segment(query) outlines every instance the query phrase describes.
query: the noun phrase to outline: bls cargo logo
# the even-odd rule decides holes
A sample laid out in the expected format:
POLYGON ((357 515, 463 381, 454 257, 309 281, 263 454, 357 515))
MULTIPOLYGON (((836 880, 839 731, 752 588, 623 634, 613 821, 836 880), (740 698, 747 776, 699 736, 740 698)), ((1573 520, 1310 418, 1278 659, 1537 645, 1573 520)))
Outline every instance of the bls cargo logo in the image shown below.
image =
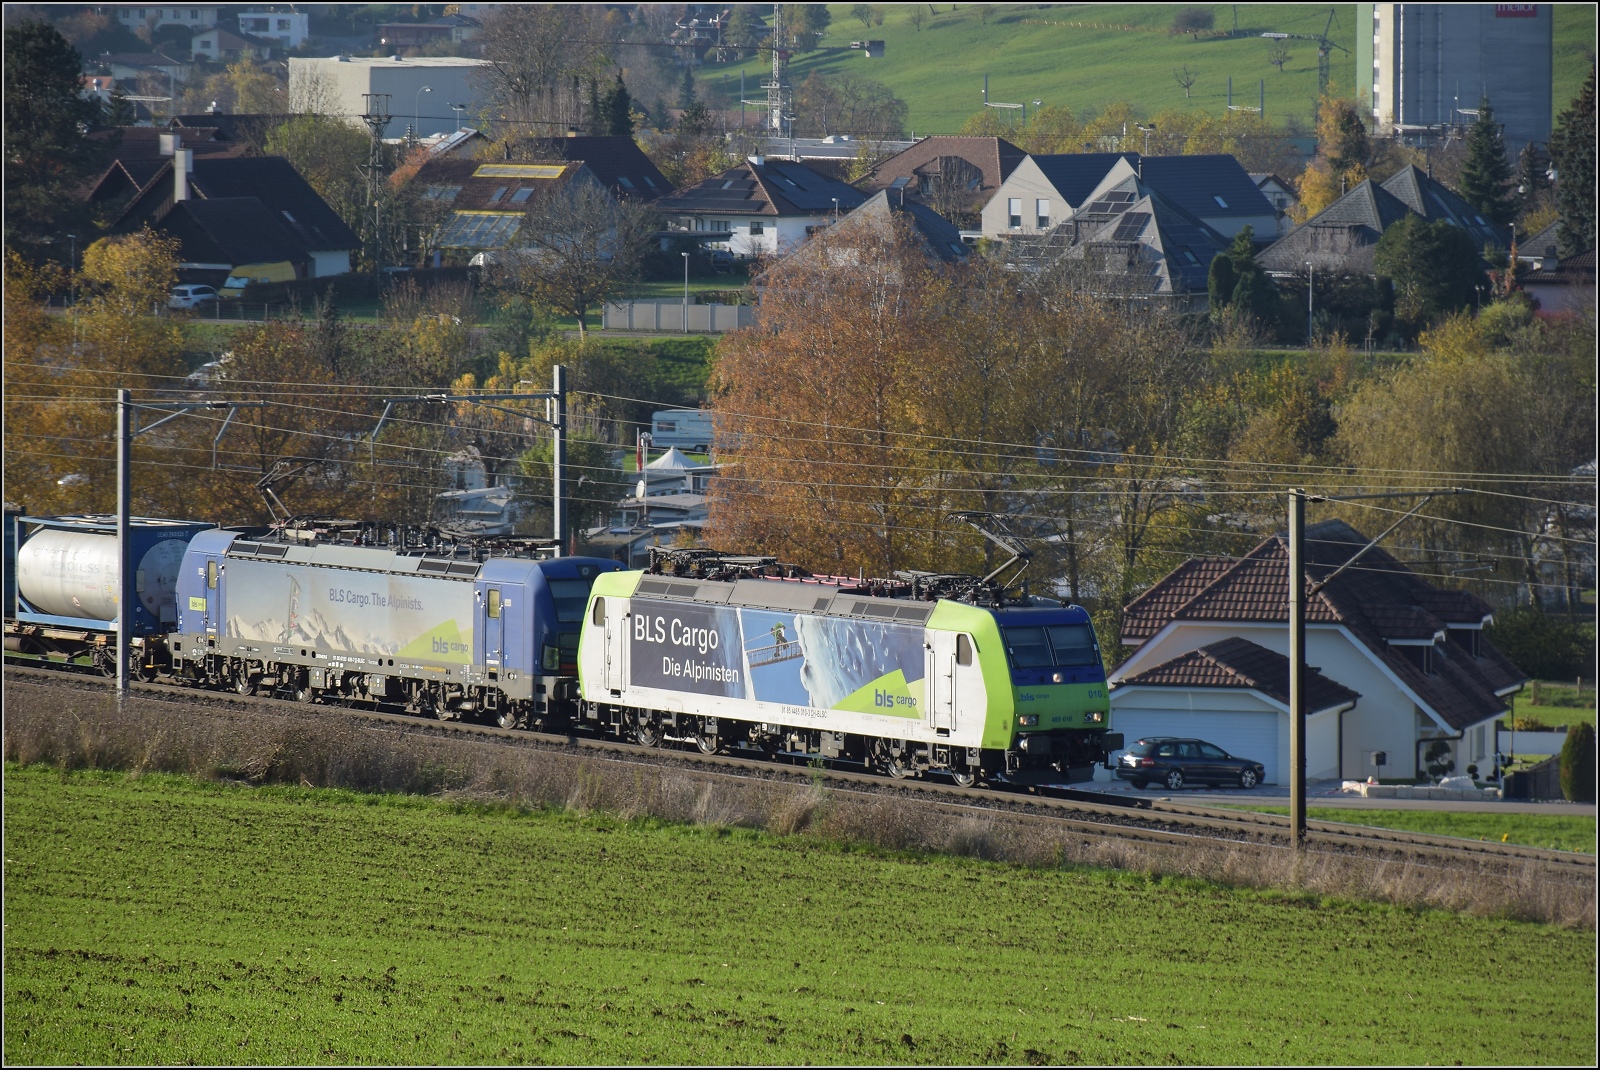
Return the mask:
POLYGON ((636 601, 633 607, 631 637, 632 680, 637 685, 729 697, 744 697, 744 677, 737 616, 727 608, 674 604, 656 604, 636 601))

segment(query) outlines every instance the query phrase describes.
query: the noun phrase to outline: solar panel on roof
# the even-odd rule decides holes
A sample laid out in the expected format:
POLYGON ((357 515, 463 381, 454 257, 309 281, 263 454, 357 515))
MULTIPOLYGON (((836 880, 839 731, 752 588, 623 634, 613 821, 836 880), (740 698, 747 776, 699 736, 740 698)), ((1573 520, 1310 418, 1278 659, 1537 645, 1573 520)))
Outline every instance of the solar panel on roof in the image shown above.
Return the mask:
POLYGON ((889 188, 896 190, 904 189, 912 181, 909 176, 902 176, 893 180, 889 188))
POLYGON ((1136 240, 1151 217, 1149 212, 1129 212, 1120 220, 1112 237, 1117 241, 1129 241, 1136 240))

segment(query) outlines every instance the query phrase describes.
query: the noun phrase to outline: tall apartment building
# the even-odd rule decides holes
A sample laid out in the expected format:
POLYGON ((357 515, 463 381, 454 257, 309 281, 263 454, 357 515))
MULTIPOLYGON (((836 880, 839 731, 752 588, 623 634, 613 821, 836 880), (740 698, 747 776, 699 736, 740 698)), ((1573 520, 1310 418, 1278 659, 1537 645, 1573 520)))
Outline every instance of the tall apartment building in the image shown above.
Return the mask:
POLYGON ((1460 111, 1476 109, 1482 96, 1490 98, 1496 121, 1502 124, 1508 148, 1514 153, 1529 141, 1547 141, 1552 122, 1553 4, 1358 4, 1356 42, 1357 89, 1370 105, 1377 130, 1424 135, 1429 129, 1473 119, 1460 111))

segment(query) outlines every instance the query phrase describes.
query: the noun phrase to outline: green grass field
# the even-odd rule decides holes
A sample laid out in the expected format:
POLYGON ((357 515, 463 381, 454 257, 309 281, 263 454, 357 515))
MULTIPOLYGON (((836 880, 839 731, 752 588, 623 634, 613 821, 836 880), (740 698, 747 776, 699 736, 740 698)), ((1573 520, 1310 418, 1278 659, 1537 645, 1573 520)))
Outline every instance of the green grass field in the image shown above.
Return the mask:
MULTIPOLYGON (((1395 810, 1312 807, 1306 811, 1309 820, 1344 823, 1443 836, 1497 841, 1558 850, 1596 853, 1597 825, 1595 818, 1563 815, 1425 810, 1395 810)), ((1230 807, 1286 815, 1288 807, 1264 806, 1230 807)))
POLYGON ((1581 696, 1574 684, 1539 681, 1540 703, 1534 703, 1532 688, 1526 687, 1514 696, 1514 715, 1519 718, 1530 718, 1552 727, 1586 722, 1592 724, 1596 723, 1595 692, 1593 683, 1586 683, 1584 692, 1581 696))
MULTIPOLYGON (((1287 42, 1292 57, 1280 74, 1267 60, 1273 42, 1259 38, 1260 32, 1322 34, 1331 7, 1338 15, 1329 37, 1349 50, 1355 45, 1355 4, 1212 5, 1218 30, 1232 29, 1232 12, 1237 9, 1240 37, 1191 40, 1168 32, 1177 4, 988 4, 987 21, 980 21, 979 4, 936 4, 919 31, 908 19, 914 4, 878 4, 886 15, 883 26, 867 28, 849 14, 853 5, 830 4, 832 23, 822 45, 843 46, 856 39, 883 39, 885 56, 867 60, 860 51, 806 53, 791 61, 790 81, 797 84, 815 69, 831 75, 851 71, 883 82, 909 104, 908 134, 953 133, 982 106, 983 76, 990 74, 990 100, 1066 105, 1080 116, 1124 100, 1148 117, 1168 108, 1192 108, 1220 114, 1226 105, 1227 77, 1233 77, 1236 104, 1254 105, 1260 80, 1265 78, 1267 118, 1280 121, 1291 115, 1310 121, 1318 88, 1316 45, 1307 39, 1287 42), (1201 74, 1188 100, 1171 75, 1184 64, 1201 74)), ((1592 60, 1596 14, 1589 5, 1557 4, 1554 25, 1553 114, 1558 114, 1578 92, 1592 60)), ((704 97, 715 106, 738 108, 740 71, 745 73, 745 98, 758 99, 771 68, 770 53, 738 63, 706 64, 699 72, 704 97)), ((1354 54, 1335 51, 1334 74, 1348 89, 1355 81, 1354 54)))
POLYGON ((467 807, 423 799, 296 789, 246 789, 184 780, 8 767, 6 774, 4 1053, 6 1063, 890 1063, 1588 1063, 1595 1047, 1593 932, 1228 889, 1192 881, 848 850, 803 837, 467 807))

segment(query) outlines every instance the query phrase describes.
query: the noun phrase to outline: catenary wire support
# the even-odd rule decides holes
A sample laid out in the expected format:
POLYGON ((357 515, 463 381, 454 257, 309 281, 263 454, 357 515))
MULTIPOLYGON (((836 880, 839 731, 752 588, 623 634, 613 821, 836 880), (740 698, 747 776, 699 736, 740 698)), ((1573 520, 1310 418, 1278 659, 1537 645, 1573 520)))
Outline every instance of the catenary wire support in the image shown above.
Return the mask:
POLYGON ((369 460, 374 464, 376 441, 398 404, 472 404, 506 413, 550 426, 554 433, 552 456, 552 521, 553 535, 557 542, 556 557, 565 552, 566 511, 562 484, 567 452, 567 402, 566 369, 564 365, 555 365, 552 375, 552 390, 548 392, 494 393, 459 395, 444 393, 424 394, 384 398, 384 409, 369 436, 369 460), (546 416, 542 417, 490 403, 505 400, 544 400, 548 403, 546 416))
POLYGON ((129 671, 131 659, 131 617, 137 598, 135 571, 131 559, 131 453, 134 438, 191 411, 226 409, 228 414, 221 429, 213 440, 213 468, 216 469, 217 447, 227 426, 240 407, 265 407, 265 401, 224 400, 200 402, 162 402, 135 404, 128 389, 118 389, 117 394, 117 512, 116 525, 119 569, 116 638, 116 689, 119 696, 125 695, 129 687, 129 671), (138 426, 138 414, 141 409, 167 414, 142 428, 138 426))
POLYGON ((1292 840, 1296 851, 1303 851, 1306 843, 1305 745, 1306 635, 1305 623, 1306 603, 1337 576, 1350 567, 1435 497, 1472 493, 1469 489, 1456 488, 1346 495, 1308 494, 1302 487, 1288 490, 1288 608, 1290 767, 1290 811, 1292 840), (1305 506, 1307 502, 1328 502, 1416 497, 1423 499, 1348 559, 1320 580, 1307 584, 1305 557, 1305 506))

